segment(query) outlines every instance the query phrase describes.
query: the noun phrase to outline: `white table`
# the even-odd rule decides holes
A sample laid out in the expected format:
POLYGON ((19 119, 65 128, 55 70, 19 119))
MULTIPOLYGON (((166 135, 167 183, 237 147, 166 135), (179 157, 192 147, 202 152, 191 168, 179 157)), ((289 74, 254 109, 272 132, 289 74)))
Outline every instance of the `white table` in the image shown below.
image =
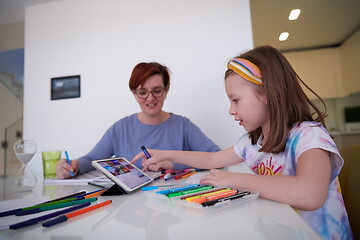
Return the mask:
MULTIPOLYGON (((208 211, 182 206, 169 201, 147 197, 141 190, 131 194, 116 196, 100 196, 99 201, 111 199, 112 204, 103 208, 73 218, 64 223, 59 224, 49 228, 44 228, 39 224, 16 230, 5 229, 0 231, 0 239, 52 239, 72 240, 89 239, 99 240, 112 239, 152 239, 156 240, 167 239, 276 239, 321 239, 302 219, 290 206, 261 198, 239 205, 235 205, 215 211, 208 211)), ((0 200, 9 199, 48 196, 52 199, 56 198, 83 190, 92 191, 100 189, 94 186, 86 185, 44 186, 41 180, 33 191, 21 194, 13 192, 10 188, 3 190, 0 200)), ((2 181, 1 187, 5 186, 2 181)), ((240 170, 238 168, 229 170, 240 170)))

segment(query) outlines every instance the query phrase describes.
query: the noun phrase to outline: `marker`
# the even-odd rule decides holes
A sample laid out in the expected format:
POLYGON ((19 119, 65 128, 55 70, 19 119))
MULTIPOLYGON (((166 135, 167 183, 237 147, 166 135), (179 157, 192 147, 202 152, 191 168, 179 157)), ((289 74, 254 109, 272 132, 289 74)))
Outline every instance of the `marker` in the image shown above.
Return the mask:
POLYGON ((202 171, 206 171, 210 169, 205 169, 195 168, 195 171, 199 172, 202 171))
POLYGON ((88 185, 91 185, 102 188, 102 189, 107 187, 100 185, 93 182, 88 182, 88 185))
MULTIPOLYGON (((60 204, 77 200, 79 200, 79 198, 73 197, 75 198, 70 198, 57 201, 50 202, 41 204, 34 206, 26 208, 22 208, 21 210, 15 212, 15 215, 20 216, 17 214, 21 214, 25 211, 28 211, 34 209, 42 207, 52 206, 53 205, 60 204)), ((80 199, 84 199, 83 197, 80 199)))
POLYGON ((168 169, 164 172, 167 173, 171 173, 169 174, 174 173, 175 170, 173 169, 168 169))
POLYGON ((222 198, 209 201, 208 201, 201 203, 203 207, 207 206, 210 206, 220 203, 233 200, 236 199, 241 198, 245 196, 250 194, 250 192, 248 191, 244 191, 246 192, 242 192, 237 194, 222 198))
POLYGON ((144 153, 146 155, 147 159, 151 158, 150 154, 148 152, 145 147, 146 146, 141 146, 141 149, 144 153))
POLYGON ((48 201, 34 205, 29 207, 21 208, 14 209, 6 211, 0 213, 0 217, 9 216, 9 215, 13 215, 18 211, 30 209, 35 208, 43 204, 57 201, 69 198, 74 197, 78 195, 84 194, 85 192, 86 191, 82 191, 77 193, 76 193, 62 197, 48 201))
POLYGON ((86 199, 92 198, 102 194, 103 193, 109 189, 107 188, 105 188, 101 190, 87 195, 83 197, 86 199))
POLYGON ((195 171, 191 172, 190 172, 185 175, 184 175, 179 178, 183 179, 191 176, 192 175, 198 173, 195 171))
POLYGON ((164 180, 166 181, 174 178, 175 179, 177 180, 178 179, 182 176, 188 173, 186 172, 187 173, 181 172, 178 173, 174 175, 172 175, 166 178, 164 176, 164 180))
POLYGON ((171 173, 166 173, 164 176, 165 181, 166 180, 168 179, 173 175, 171 173))
POLYGON ((68 219, 79 215, 96 209, 108 205, 112 202, 111 200, 107 200, 98 204, 87 207, 68 214, 63 215, 59 217, 48 221, 43 223, 42 226, 45 227, 49 227, 54 225, 68 220, 68 219))
MULTIPOLYGON (((71 164, 67 151, 65 151, 66 160, 69 165, 71 165, 71 164)), ((71 172, 70 170, 70 174, 73 178, 74 174, 72 171, 71 172)))
POLYGON ((163 194, 167 194, 169 193, 181 191, 193 188, 195 188, 199 186, 199 184, 191 184, 183 187, 173 188, 169 189, 156 192, 156 193, 163 194))
POLYGON ((88 193, 82 194, 77 196, 77 198, 79 198, 87 196, 91 194, 97 193, 101 194, 106 190, 109 188, 105 188, 107 189, 102 189, 93 191, 88 193), (100 192, 102 193, 99 193, 100 192))
POLYGON ((170 198, 193 193, 202 191, 214 188, 211 186, 201 186, 199 187, 188 190, 182 191, 166 194, 167 197, 170 198))
POLYGON ((165 177, 166 173, 165 173, 153 179, 156 180, 157 180, 163 177, 165 177))
POLYGON ((176 185, 177 184, 173 185, 164 185, 152 186, 142 187, 142 191, 146 191, 153 190, 160 188, 176 187, 176 186, 178 187, 183 186, 187 186, 187 184, 182 184, 176 185))
POLYGON ((80 191, 80 192, 69 195, 55 199, 45 202, 44 203, 52 202, 61 200, 73 197, 77 197, 82 194, 86 193, 86 191, 80 191))
POLYGON ((191 200, 191 202, 199 203, 203 203, 204 202, 218 199, 229 196, 233 195, 238 193, 238 190, 234 189, 232 190, 231 190, 215 194, 212 194, 208 196, 198 197, 191 200))
POLYGON ((42 221, 53 218, 60 215, 77 210, 88 206, 92 203, 89 202, 88 202, 72 207, 62 210, 52 213, 41 216, 17 223, 9 226, 10 229, 17 229, 28 226, 36 224, 41 221, 42 221))
POLYGON ((22 211, 16 212, 16 215, 19 216, 27 215, 41 212, 55 209, 67 207, 77 205, 82 204, 86 202, 93 202, 97 200, 97 198, 88 198, 90 199, 85 199, 77 200, 69 202, 63 203, 47 206, 36 208, 31 209, 22 211))
POLYGON ((221 188, 219 189, 213 189, 208 191, 200 192, 202 193, 197 193, 195 194, 182 197, 181 200, 184 200, 191 201, 191 199, 193 199, 197 197, 208 196, 212 194, 216 194, 222 192, 232 190, 228 188, 221 188))
POLYGON ((178 180, 184 177, 185 176, 189 175, 189 176, 197 172, 194 171, 196 170, 188 170, 190 171, 185 171, 180 174, 179 174, 173 178, 176 180, 178 180))
POLYGON ((181 173, 180 173, 175 176, 174 177, 175 180, 178 180, 183 176, 188 174, 188 172, 183 172, 181 173))

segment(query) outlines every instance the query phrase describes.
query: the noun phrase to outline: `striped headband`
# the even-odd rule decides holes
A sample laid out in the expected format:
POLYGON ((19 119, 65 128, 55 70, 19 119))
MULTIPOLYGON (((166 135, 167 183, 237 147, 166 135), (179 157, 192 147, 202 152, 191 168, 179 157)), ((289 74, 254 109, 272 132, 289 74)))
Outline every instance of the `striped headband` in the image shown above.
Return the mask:
POLYGON ((256 65, 249 61, 243 58, 237 58, 230 60, 228 63, 228 69, 230 69, 245 79, 255 84, 263 86, 262 85, 261 74, 259 69, 256 65))

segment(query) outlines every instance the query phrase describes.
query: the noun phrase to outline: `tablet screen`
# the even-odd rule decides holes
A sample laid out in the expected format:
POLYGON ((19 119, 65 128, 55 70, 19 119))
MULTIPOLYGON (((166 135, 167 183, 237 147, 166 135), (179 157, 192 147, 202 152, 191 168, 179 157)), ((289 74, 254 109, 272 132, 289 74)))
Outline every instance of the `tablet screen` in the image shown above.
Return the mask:
POLYGON ((152 179, 151 179, 145 175, 135 167, 128 162, 122 158, 117 158, 115 159, 110 159, 97 161, 98 164, 110 173, 115 177, 121 182, 127 186, 132 190, 139 186, 143 185, 145 183, 152 181, 152 179))

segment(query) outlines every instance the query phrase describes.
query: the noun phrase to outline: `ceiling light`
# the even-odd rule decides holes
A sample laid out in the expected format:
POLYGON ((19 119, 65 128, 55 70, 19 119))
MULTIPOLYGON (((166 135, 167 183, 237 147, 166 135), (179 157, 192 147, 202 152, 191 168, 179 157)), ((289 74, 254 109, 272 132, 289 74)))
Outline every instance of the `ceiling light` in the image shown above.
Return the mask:
POLYGON ((301 10, 299 9, 293 9, 290 13, 288 19, 291 20, 296 20, 299 16, 301 12, 301 10))
POLYGON ((282 32, 279 37, 280 42, 281 41, 283 41, 287 40, 287 39, 289 35, 289 33, 287 32, 282 32))

